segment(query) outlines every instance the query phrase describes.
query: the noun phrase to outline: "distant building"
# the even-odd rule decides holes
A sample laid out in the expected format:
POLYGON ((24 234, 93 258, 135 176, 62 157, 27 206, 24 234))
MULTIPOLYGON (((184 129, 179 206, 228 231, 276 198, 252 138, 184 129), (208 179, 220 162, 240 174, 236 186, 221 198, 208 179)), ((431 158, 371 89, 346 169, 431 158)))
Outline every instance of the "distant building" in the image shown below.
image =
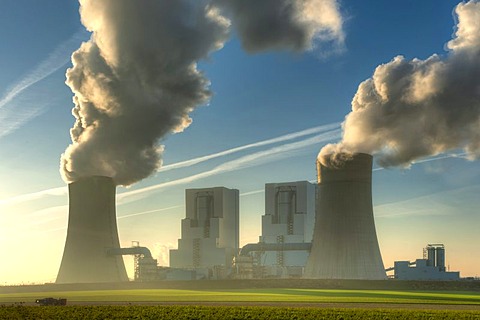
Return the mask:
POLYGON ((452 272, 440 271, 438 267, 432 266, 427 265, 428 260, 424 259, 417 259, 414 266, 408 261, 394 261, 394 278, 400 280, 459 280, 460 276, 459 272, 452 272))
POLYGON ((400 280, 460 280, 460 272, 447 272, 445 265, 445 249, 443 244, 429 244, 424 250, 424 259, 418 259, 414 262, 404 261, 394 261, 394 278, 400 280))
POLYGON ((299 181, 297 182, 275 183, 269 183, 265 185, 265 215, 262 216, 262 234, 259 239, 259 244, 278 244, 277 250, 273 251, 263 251, 257 252, 257 264, 261 267, 262 273, 261 277, 302 277, 309 253, 309 250, 283 250, 290 244, 302 244, 311 243, 313 233, 315 214, 315 199, 316 185, 312 184, 307 181, 299 181))
POLYGON ((230 272, 234 258, 239 249, 239 191, 235 189, 229 189, 222 187, 201 189, 186 189, 186 218, 182 220, 181 229, 181 237, 178 241, 178 249, 170 251, 170 267, 177 268, 195 270, 198 278, 223 278, 230 272))

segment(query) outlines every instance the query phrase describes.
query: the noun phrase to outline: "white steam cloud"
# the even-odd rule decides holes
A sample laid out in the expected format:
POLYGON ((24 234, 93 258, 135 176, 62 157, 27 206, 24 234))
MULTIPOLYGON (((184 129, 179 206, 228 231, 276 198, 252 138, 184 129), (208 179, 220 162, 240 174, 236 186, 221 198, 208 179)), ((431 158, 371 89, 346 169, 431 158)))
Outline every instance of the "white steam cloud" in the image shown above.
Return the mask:
POLYGON ((210 53, 222 48, 230 33, 231 21, 221 14, 230 16, 247 49, 252 52, 273 49, 282 49, 299 51, 313 48, 318 41, 343 42, 342 21, 336 0, 174 0, 144 0, 140 1, 124 0, 79 0, 82 23, 92 34, 90 41, 84 43, 72 56, 73 67, 67 71, 67 85, 73 90, 75 107, 72 112, 77 121, 71 131, 72 143, 61 157, 61 172, 65 181, 70 182, 86 176, 99 175, 112 177, 117 185, 129 185, 150 175, 160 169, 163 146, 159 145, 159 139, 172 132, 180 132, 192 122, 188 114, 195 108, 208 102, 211 94, 208 88, 209 82, 197 68, 197 61, 208 58, 210 53))
POLYGON ((250 52, 259 52, 274 49, 300 51, 312 49, 321 42, 331 43, 337 48, 342 48, 344 40, 343 21, 337 0, 218 0, 214 2, 224 9, 231 18, 244 48, 250 52))
POLYGON ((376 68, 373 77, 361 83, 352 102, 352 112, 348 114, 343 125, 343 140, 338 144, 328 145, 321 150, 319 158, 324 165, 330 165, 343 153, 363 152, 376 155, 379 164, 383 166, 408 166, 416 159, 435 155, 457 149, 463 149, 471 160, 480 157, 480 1, 470 1, 458 5, 455 10, 458 19, 454 38, 447 43, 448 52, 445 56, 433 55, 426 60, 414 59, 410 61, 401 56, 397 56, 391 61, 376 68))
POLYGON ((210 53, 221 48, 227 39, 229 22, 203 1, 175 0, 142 0, 141 4, 130 0, 80 0, 80 12, 83 24, 92 34, 90 41, 82 44, 72 57, 73 67, 67 71, 67 85, 73 90, 75 107, 72 112, 77 121, 71 131, 72 143, 61 157, 61 174, 68 183, 84 176, 98 175, 111 176, 118 185, 128 185, 146 177, 157 170, 161 163, 162 148, 157 140, 169 133, 181 131, 192 122, 188 115, 194 108, 207 102, 211 94, 208 88, 209 82, 197 68, 197 61, 207 58, 210 53))

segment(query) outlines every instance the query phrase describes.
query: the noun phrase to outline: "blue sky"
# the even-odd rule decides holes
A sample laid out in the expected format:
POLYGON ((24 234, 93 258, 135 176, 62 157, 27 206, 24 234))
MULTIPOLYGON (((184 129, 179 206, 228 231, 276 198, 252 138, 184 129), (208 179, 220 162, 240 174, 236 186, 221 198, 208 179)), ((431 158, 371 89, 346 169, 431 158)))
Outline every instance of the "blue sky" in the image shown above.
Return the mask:
MULTIPOLYGON (((351 102, 361 82, 371 77, 376 67, 402 54, 407 59, 425 59, 433 54, 446 55, 445 44, 453 37, 455 21, 453 11, 458 1, 437 1, 433 0, 392 2, 376 1, 365 3, 343 0, 339 6, 344 20, 345 43, 343 52, 334 51, 327 43, 303 54, 284 51, 248 54, 243 49, 236 35, 220 50, 198 65, 211 82, 212 97, 208 105, 197 108, 191 113, 192 123, 184 132, 167 136, 160 142, 165 146, 164 166, 252 144, 253 146, 198 163, 160 172, 127 188, 118 187, 117 211, 121 246, 128 246, 135 240, 150 248, 162 264, 167 263, 168 249, 175 247, 180 234, 180 221, 184 216, 184 189, 219 186, 239 189, 241 194, 241 244, 257 241, 261 231, 260 218, 264 210, 264 183, 315 179, 315 160, 323 144, 339 141, 339 125, 351 109, 351 102), (149 191, 142 189, 168 183, 149 191), (277 138, 277 142, 256 143, 277 138), (286 135, 299 132, 296 137, 286 135)), ((65 84, 65 70, 71 66, 70 56, 89 35, 80 22, 79 5, 74 1, 5 0, 0 5, 0 173, 0 244, 3 256, 0 268, 0 284, 54 281, 60 263, 66 232, 68 200, 65 185, 59 173, 59 158, 70 142, 69 131, 73 124, 71 90, 65 84)), ((377 231, 385 266, 391 266, 395 260, 412 260, 421 257, 423 247, 428 243, 445 243, 447 263, 463 276, 479 276, 480 259, 475 253, 480 250, 478 201, 480 168, 478 161, 466 161, 463 156, 449 157, 451 153, 462 154, 460 149, 414 165, 409 169, 388 169, 374 171, 373 190, 377 231)), ((133 274, 133 262, 126 257, 128 273, 133 274)))

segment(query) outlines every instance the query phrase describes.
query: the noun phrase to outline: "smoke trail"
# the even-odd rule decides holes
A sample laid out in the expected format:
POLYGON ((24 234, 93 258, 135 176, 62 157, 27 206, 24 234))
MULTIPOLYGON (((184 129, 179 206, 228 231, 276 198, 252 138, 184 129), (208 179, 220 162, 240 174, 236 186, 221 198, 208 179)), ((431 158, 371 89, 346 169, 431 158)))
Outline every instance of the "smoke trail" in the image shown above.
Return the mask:
POLYGON ((340 123, 333 123, 325 125, 319 126, 292 133, 269 139, 260 141, 245 145, 236 147, 212 154, 191 159, 167 165, 162 166, 159 171, 163 172, 174 169, 190 166, 220 157, 232 154, 238 152, 267 145, 286 141, 295 139, 301 137, 331 130, 336 129, 340 127, 340 123))
POLYGON ((10 87, 0 100, 0 109, 1 109, 30 87, 34 85, 38 82, 46 78, 68 63, 68 53, 82 41, 85 36, 85 31, 78 31, 70 38, 62 43, 51 52, 48 57, 37 66, 22 79, 10 87))
POLYGON ((223 8, 231 18, 245 49, 250 52, 259 52, 274 49, 282 49, 300 51, 311 49, 320 42, 333 43, 337 50, 342 47, 344 42, 343 21, 337 0, 214 0, 216 4, 223 8))
POLYGON ((454 38, 447 43, 448 52, 445 56, 433 55, 425 60, 414 59, 410 61, 401 56, 397 56, 391 61, 376 68, 373 77, 361 83, 352 102, 352 112, 347 116, 343 126, 344 131, 341 143, 324 147, 320 152, 319 159, 325 165, 336 161, 336 157, 343 152, 364 152, 376 155, 380 166, 408 166, 416 159, 439 154, 450 150, 463 149, 470 159, 479 158, 480 152, 480 2, 476 0, 458 4, 455 10, 458 19, 454 38))
POLYGON ((197 61, 207 58, 211 52, 220 49, 227 38, 229 22, 205 1, 177 0, 143 0, 141 4, 130 0, 80 0, 80 11, 82 22, 92 34, 91 39, 83 44, 72 56, 73 67, 67 71, 67 85, 73 90, 75 107, 72 112, 77 121, 71 131, 72 143, 61 157, 61 172, 65 181, 70 182, 84 176, 99 175, 111 176, 118 185, 128 185, 148 176, 160 167, 162 148, 158 143, 158 139, 169 133, 181 131, 192 122, 188 115, 194 108, 207 102, 211 94, 208 88, 209 82, 197 68, 197 61))
POLYGON ((141 195, 145 195, 151 192, 165 188, 189 183, 220 174, 260 165, 270 162, 290 157, 296 154, 291 151, 297 151, 303 148, 309 147, 316 144, 340 138, 340 128, 322 133, 312 137, 299 141, 270 148, 266 150, 260 151, 225 162, 213 168, 213 169, 182 178, 135 190, 122 193, 117 196, 118 203, 125 203, 125 199, 141 195))

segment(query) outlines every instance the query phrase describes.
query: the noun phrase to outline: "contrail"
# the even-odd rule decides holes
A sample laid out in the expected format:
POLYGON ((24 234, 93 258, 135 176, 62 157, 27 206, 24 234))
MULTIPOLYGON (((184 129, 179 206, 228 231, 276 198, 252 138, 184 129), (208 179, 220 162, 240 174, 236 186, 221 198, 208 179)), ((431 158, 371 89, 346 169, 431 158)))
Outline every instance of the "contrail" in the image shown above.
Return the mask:
POLYGON ((11 205, 40 199, 46 196, 60 196, 67 195, 68 191, 66 186, 62 187, 52 188, 32 193, 29 193, 1 200, 0 201, 0 206, 5 205, 11 205))
MULTIPOLYGON (((467 155, 467 153, 452 153, 454 154, 441 155, 441 156, 429 158, 421 160, 417 160, 411 164, 414 165, 429 162, 446 159, 451 158, 465 158, 467 155)), ((264 189, 258 189, 260 190, 248 191, 250 192, 241 193, 240 196, 248 196, 264 192, 264 189)), ((379 168, 375 168, 371 171, 380 171, 386 169, 382 167, 377 167, 379 168)), ((317 180, 310 180, 307 182, 313 183, 317 183, 317 180)))
MULTIPOLYGON (((267 145, 282 142, 309 135, 337 128, 338 128, 341 122, 337 122, 299 131, 274 138, 249 144, 222 151, 217 153, 171 164, 166 166, 159 171, 166 171, 193 165, 212 159, 217 158, 237 152, 267 145)), ((30 193, 0 200, 0 205, 7 205, 40 199, 45 196, 63 196, 69 193, 66 186, 62 187, 52 188, 32 193, 30 193)))
MULTIPOLYGON (((458 205, 455 201, 460 202, 459 198, 459 194, 463 194, 467 193, 473 196, 477 195, 480 189, 480 185, 476 185, 443 191, 399 201, 381 204, 375 206, 374 211, 379 213, 374 215, 379 218, 389 218, 402 217, 414 215, 441 215, 450 214, 450 208, 458 207, 458 205), (456 198, 453 203, 449 201, 456 198), (451 200, 447 201, 444 199, 449 199, 451 200)), ((471 210, 476 212, 476 207, 471 206, 471 210)))
POLYGON ((21 109, 16 107, 12 104, 8 107, 0 111, 0 138, 1 138, 15 131, 26 123, 32 119, 37 117, 44 113, 48 109, 45 104, 40 104, 38 102, 32 107, 33 103, 29 103, 30 107, 23 105, 21 109))
MULTIPOLYGON (((425 159, 413 161, 412 164, 413 165, 430 162, 440 160, 451 158, 465 158, 467 157, 467 153, 463 152, 464 153, 452 153, 438 156, 434 157, 430 157, 425 159)), ((379 168, 375 168, 371 171, 380 171, 386 169, 382 167, 377 167, 379 168)))
POLYGON ((130 214, 125 215, 117 217, 117 220, 142 215, 158 212, 167 211, 184 207, 183 205, 176 205, 178 206, 174 206, 163 208, 152 210, 141 212, 130 214))
MULTIPOLYGON (((47 196, 63 196, 68 194, 68 190, 66 186, 62 187, 52 188, 32 193, 25 194, 0 200, 0 205, 11 205, 24 202, 37 200, 47 196)), ((120 201, 127 197, 142 193, 141 191, 147 192, 151 190, 144 190, 146 189, 158 187, 157 189, 160 189, 170 185, 164 185, 170 183, 174 185, 190 182, 186 179, 192 178, 187 176, 186 178, 178 179, 182 181, 175 180, 154 186, 119 194, 116 199, 120 201)), ((466 156, 466 153, 459 153, 457 154, 449 154, 417 161, 413 165, 417 164, 450 158, 458 158, 466 156)), ((194 181, 200 179, 205 173, 215 174, 220 173, 217 168, 204 173, 200 173, 191 177, 198 177, 191 180, 194 181), (213 172, 214 170, 218 171, 213 172)), ((233 162, 244 161, 247 156, 242 157, 242 158, 225 163, 219 166, 220 167, 224 165, 227 166, 233 162)), ((262 192, 264 190, 255 190, 255 191, 243 193, 242 196, 248 196, 248 195, 262 192)), ((313 130, 313 128, 294 133, 290 135, 299 134, 308 130, 313 130)), ((385 169, 380 167, 378 168, 374 168, 373 171, 379 171, 385 169)), ((183 163, 190 161, 197 163, 197 158, 192 160, 183 161, 183 163)), ((261 152, 257 152, 255 157, 258 157, 261 152)), ((313 180, 309 182, 315 183, 317 181, 313 180)), ((171 164, 172 168, 177 164, 171 164)), ((279 137, 269 140, 280 139, 279 137)), ((227 152, 227 150, 222 152, 227 152)), ((276 149, 274 148, 269 150, 276 149)))
POLYGON ((42 62, 29 73, 21 80, 12 86, 0 100, 0 109, 17 97, 21 93, 33 85, 49 76, 67 64, 70 60, 70 55, 73 50, 81 40, 85 39, 86 32, 82 30, 77 32, 67 40, 61 44, 42 62))
POLYGON ((247 155, 231 161, 226 162, 208 171, 206 171, 190 176, 171 181, 166 182, 136 190, 122 193, 117 196, 120 201, 128 197, 155 191, 164 188, 188 183, 226 172, 236 171, 237 170, 258 165, 287 157, 291 155, 290 151, 297 150, 318 143, 329 141, 340 137, 341 129, 335 129, 301 141, 279 146, 266 150, 247 155))
POLYGON ((175 163, 168 165, 162 166, 159 170, 159 172, 162 172, 170 170, 194 165, 203 162, 216 158, 253 148, 264 146, 276 143, 283 142, 309 135, 311 135, 340 128, 341 122, 336 122, 338 123, 333 123, 315 127, 292 133, 277 137, 233 148, 216 153, 192 159, 175 163))
POLYGON ((260 190, 256 190, 242 193, 239 195, 241 197, 253 195, 257 194, 264 193, 264 189, 258 189, 260 190))

